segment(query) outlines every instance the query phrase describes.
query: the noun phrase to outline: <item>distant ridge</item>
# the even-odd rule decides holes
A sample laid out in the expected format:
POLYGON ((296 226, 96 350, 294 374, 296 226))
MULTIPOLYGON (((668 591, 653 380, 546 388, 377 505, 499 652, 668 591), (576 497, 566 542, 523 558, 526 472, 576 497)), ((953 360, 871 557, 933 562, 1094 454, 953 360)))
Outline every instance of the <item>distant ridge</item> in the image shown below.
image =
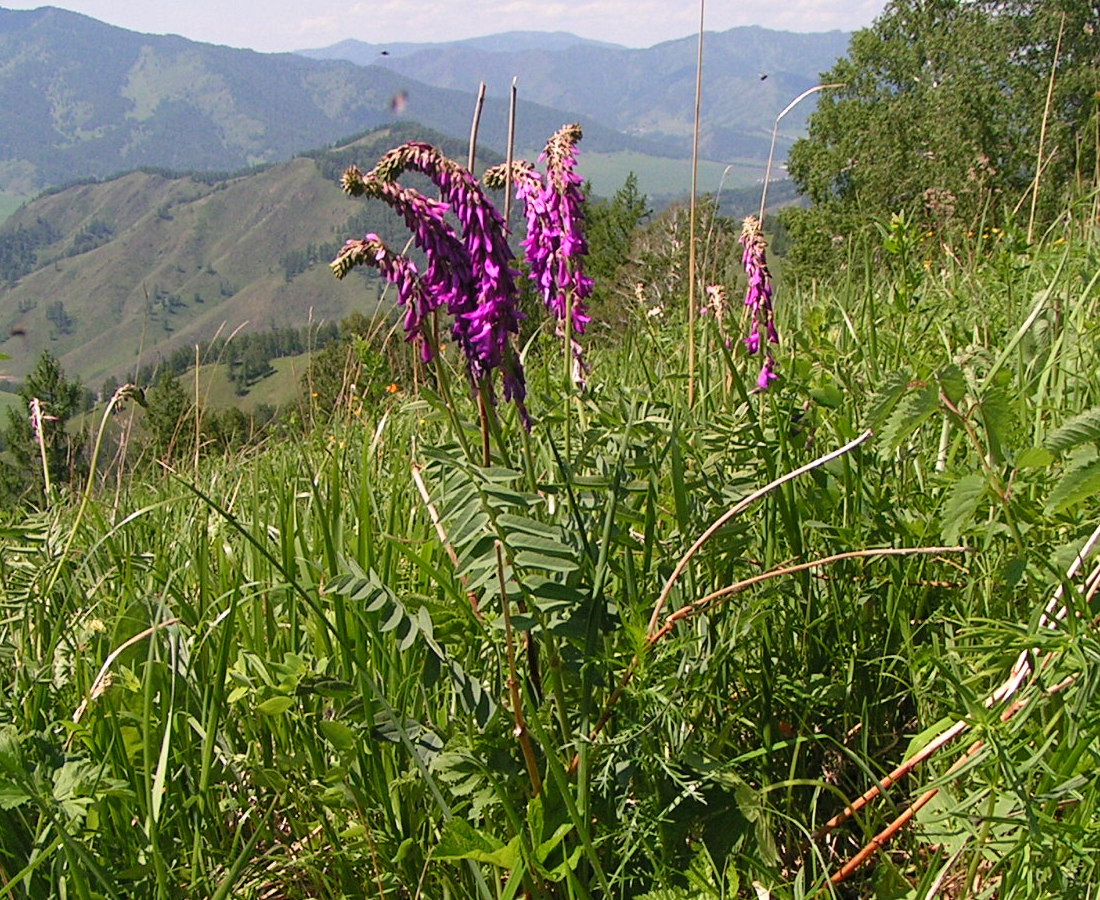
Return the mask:
MULTIPOLYGON (((0 10, 0 191, 30 195, 42 188, 90 176, 100 177, 143 166, 196 170, 228 170, 289 159, 294 153, 339 140, 345 136, 401 119, 392 102, 397 95, 407 98, 402 115, 450 136, 468 134, 477 76, 454 88, 438 88, 378 66, 364 67, 340 60, 316 60, 293 54, 265 54, 190 41, 180 37, 146 35, 111 26, 80 14, 46 7, 31 11, 0 10)), ((519 145, 538 148, 563 122, 576 120, 578 114, 540 106, 524 99, 518 114, 519 145)), ((602 126, 599 121, 580 116, 590 150, 664 152, 659 147, 602 126)), ((485 146, 503 147, 507 131, 507 102, 496 98, 486 104, 480 133, 485 146)))
MULTIPOLYGON (((382 203, 353 200, 341 192, 338 174, 353 162, 369 169, 383 152, 398 143, 415 138, 438 145, 451 155, 461 154, 466 144, 407 122, 382 127, 350 143, 244 173, 217 178, 141 169, 103 181, 53 190, 27 204, 0 227, 0 351, 11 358, 3 362, 5 375, 24 376, 45 348, 60 359, 67 371, 94 386, 110 375, 121 378, 138 365, 241 327, 254 331, 339 320, 352 311, 372 312, 380 283, 366 268, 342 282, 331 276, 327 263, 346 239, 371 231, 400 236, 405 230, 382 203)), ((500 160, 487 152, 487 164, 500 160)))
POLYGON ((403 42, 374 44, 352 39, 345 40, 324 48, 295 51, 306 57, 318 59, 342 59, 361 65, 375 64, 383 54, 396 58, 424 51, 430 52, 445 48, 461 47, 484 52, 509 53, 537 50, 558 51, 577 46, 586 46, 610 49, 627 49, 618 44, 591 40, 566 32, 511 31, 487 36, 456 40, 449 42, 423 42, 417 43, 403 42))
MULTIPOLYGON (((621 132, 643 138, 677 156, 689 153, 693 118, 697 38, 674 39, 643 50, 603 44, 559 33, 539 42, 537 33, 514 32, 468 41, 439 44, 379 45, 347 40, 326 49, 306 51, 313 58, 341 59, 388 69, 441 88, 459 89, 477 78, 487 83, 489 96, 505 96, 514 77, 518 77, 520 97, 548 106, 573 111, 621 132)), ((795 96, 818 82, 818 76, 846 53, 850 34, 838 31, 810 34, 783 32, 752 26, 704 34, 703 132, 700 145, 706 158, 725 161, 766 157, 775 115, 795 96)), ((784 120, 784 137, 789 140, 799 135, 814 104, 806 102, 784 120)))

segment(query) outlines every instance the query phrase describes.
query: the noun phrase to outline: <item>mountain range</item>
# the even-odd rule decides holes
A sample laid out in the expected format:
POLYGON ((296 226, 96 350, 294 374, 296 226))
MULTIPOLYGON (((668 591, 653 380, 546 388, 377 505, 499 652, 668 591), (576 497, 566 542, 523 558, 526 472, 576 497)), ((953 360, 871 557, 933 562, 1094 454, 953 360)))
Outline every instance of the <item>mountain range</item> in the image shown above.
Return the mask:
MULTIPOLYGON (((347 40, 328 48, 301 52, 316 59, 342 59, 399 73, 438 88, 460 90, 469 87, 472 72, 486 82, 488 97, 505 97, 515 76, 520 96, 541 105, 570 112, 661 148, 670 155, 689 155, 693 125, 698 41, 693 37, 664 42, 648 49, 633 49, 581 39, 564 33, 513 32, 443 45, 406 44, 383 45, 347 40)), ((774 118, 786 103, 818 81, 818 76, 845 54, 850 34, 842 32, 799 34, 742 26, 721 33, 705 33, 700 148, 705 158, 717 161, 767 158, 774 118)), ((798 136, 813 105, 807 102, 783 120, 785 138, 798 136)))
MULTIPOLYGON (((561 124, 577 120, 585 127, 584 152, 684 159, 690 152, 696 39, 673 40, 645 50, 634 50, 560 34, 514 33, 449 44, 380 46, 348 41, 323 50, 268 54, 128 31, 76 13, 45 7, 28 11, 0 9, 0 193, 28 196, 47 186, 149 166, 186 170, 228 170, 289 159, 293 155, 405 117, 449 136, 468 135, 479 80, 489 87, 479 132, 483 145, 503 149, 507 133, 507 94, 513 77, 518 77, 517 148, 524 156, 539 148, 561 124)), ((847 34, 800 35, 750 28, 706 35, 703 154, 719 166, 738 160, 763 160, 775 113, 846 50, 847 34)), ((783 125, 797 131, 802 121, 793 115, 783 125)))

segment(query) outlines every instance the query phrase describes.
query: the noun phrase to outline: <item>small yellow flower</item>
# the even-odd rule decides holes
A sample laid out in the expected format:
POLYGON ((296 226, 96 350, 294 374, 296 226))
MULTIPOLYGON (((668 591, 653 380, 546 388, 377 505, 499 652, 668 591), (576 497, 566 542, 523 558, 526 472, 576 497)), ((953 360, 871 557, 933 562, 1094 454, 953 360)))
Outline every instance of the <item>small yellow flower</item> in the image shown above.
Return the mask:
POLYGON ((400 390, 397 383, 392 383, 387 385, 385 389, 388 393, 392 394, 396 393, 400 390))

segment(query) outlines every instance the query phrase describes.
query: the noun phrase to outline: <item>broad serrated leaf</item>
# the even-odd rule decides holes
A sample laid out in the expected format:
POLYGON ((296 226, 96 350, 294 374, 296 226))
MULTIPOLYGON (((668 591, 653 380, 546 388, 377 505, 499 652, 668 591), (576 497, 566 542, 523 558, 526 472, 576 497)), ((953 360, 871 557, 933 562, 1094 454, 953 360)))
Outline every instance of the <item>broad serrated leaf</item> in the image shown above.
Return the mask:
POLYGON ((1015 461, 1015 465, 1017 469, 1034 468, 1047 468, 1054 462, 1055 458, 1052 452, 1048 449, 1044 447, 1033 447, 1020 451, 1016 456, 1015 461))
POLYGON ((873 430, 878 431, 890 415, 899 400, 905 392, 912 377, 911 373, 907 371, 900 371, 889 374, 873 396, 868 406, 866 417, 868 426, 873 430))
POLYGON ((939 409, 939 396, 936 386, 931 384, 923 384, 905 394, 894 408, 881 432, 882 439, 890 450, 895 450, 920 428, 923 423, 939 409))
POLYGON ((966 394, 967 386, 965 375, 959 366, 955 364, 950 364, 936 374, 941 389, 951 402, 957 406, 966 394))
POLYGON ((960 536, 973 522, 980 503, 987 489, 987 481, 983 474, 972 474, 963 477, 953 484, 944 503, 941 519, 941 537, 946 544, 956 544, 960 536))
POLYGON ((1003 448, 1006 444, 1012 424, 1011 401, 1005 389, 999 386, 988 390, 981 397, 980 408, 981 416, 986 432, 988 451, 992 461, 996 464, 1002 461, 1004 457, 1003 448))
POLYGON ((1095 458, 1066 472, 1053 489, 1047 501, 1046 508, 1048 513, 1057 514, 1080 502, 1093 496, 1100 490, 1100 458, 1095 458))
POLYGON ((1092 442, 1100 442, 1100 407, 1094 407, 1070 419, 1048 436, 1044 443, 1045 447, 1053 453, 1062 453, 1083 443, 1092 442))
POLYGON ((0 782, 0 810, 9 810, 18 806, 31 799, 33 796, 22 787, 12 782, 0 782))

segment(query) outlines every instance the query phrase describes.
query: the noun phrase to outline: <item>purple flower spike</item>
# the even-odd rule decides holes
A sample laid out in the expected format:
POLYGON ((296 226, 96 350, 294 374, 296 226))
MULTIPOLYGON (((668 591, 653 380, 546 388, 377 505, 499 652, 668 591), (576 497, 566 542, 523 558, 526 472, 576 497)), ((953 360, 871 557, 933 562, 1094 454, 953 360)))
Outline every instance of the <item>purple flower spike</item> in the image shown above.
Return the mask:
MULTIPOLYGON (((750 333, 744 342, 749 353, 755 355, 761 351, 762 335, 766 335, 767 343, 778 345, 780 341, 773 317, 773 288, 766 258, 766 241, 763 236, 759 219, 750 215, 744 221, 739 241, 744 248, 742 260, 747 279, 745 302, 751 313, 750 333)), ((757 381, 759 391, 765 391, 778 376, 774 372, 774 360, 769 349, 757 381)))
POLYGON ((765 357, 764 363, 760 371, 757 381, 757 386, 760 391, 766 391, 772 382, 777 380, 778 376, 774 370, 775 361, 770 354, 765 357))
MULTIPOLYGON (((584 272, 582 262, 589 249, 584 234, 584 197, 580 190, 582 180, 575 170, 577 159, 576 143, 582 136, 580 125, 563 126, 551 139, 539 159, 547 165, 545 182, 528 162, 513 163, 511 175, 516 198, 524 204, 527 232, 523 245, 531 279, 547 307, 559 321, 558 334, 564 338, 563 323, 567 315, 568 297, 572 296, 571 325, 575 334, 583 334, 591 320, 584 301, 592 294, 593 282, 584 272)), ((506 166, 497 166, 485 173, 485 182, 494 187, 504 186, 507 177, 506 166)), ((573 341, 573 350, 577 361, 576 372, 587 370, 580 358, 580 345, 573 341)), ((584 382, 575 378, 579 386, 584 382)))
POLYGON ((380 198, 401 215, 428 263, 422 274, 410 260, 390 252, 375 235, 367 235, 363 241, 349 241, 332 265, 336 277, 343 277, 352 266, 364 263, 374 265, 398 290, 398 301, 406 307, 405 326, 408 340, 418 342, 425 362, 431 359, 431 343, 425 330, 428 313, 444 307, 452 317, 452 336, 465 355, 469 377, 476 385, 489 377, 494 369, 503 368, 506 398, 517 400, 525 425, 530 423, 522 404, 525 393, 523 370, 509 339, 519 331, 518 291, 502 218, 469 170, 423 142, 408 142, 385 154, 375 168, 365 175, 353 166, 340 180, 347 194, 380 198), (405 170, 425 174, 441 192, 438 201, 395 183, 405 170), (444 217, 450 211, 462 228, 458 235, 444 217))

